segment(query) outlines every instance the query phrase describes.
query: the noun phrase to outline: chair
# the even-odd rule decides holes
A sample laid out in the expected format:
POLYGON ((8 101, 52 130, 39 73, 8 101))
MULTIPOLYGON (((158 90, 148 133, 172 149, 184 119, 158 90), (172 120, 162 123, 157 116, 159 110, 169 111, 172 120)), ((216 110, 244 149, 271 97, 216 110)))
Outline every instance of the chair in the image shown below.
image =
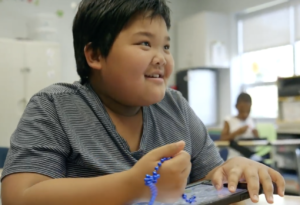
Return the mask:
MULTIPOLYGON (((221 134, 221 130, 218 130, 214 129, 216 130, 208 130, 209 134, 209 135, 213 141, 217 141, 220 140, 221 134)), ((224 161, 226 161, 228 157, 229 151, 227 148, 220 148, 219 151, 219 153, 221 157, 224 161)))
MULTIPOLYGON (((275 128, 273 124, 269 123, 258 123, 256 126, 259 136, 266 138, 267 140, 271 142, 276 140, 277 138, 277 133, 275 128)), ((255 154, 261 157, 262 157, 271 153, 272 151, 272 147, 270 146, 257 146, 255 150, 255 154)), ((271 159, 267 159, 263 161, 265 162, 263 163, 269 164, 273 163, 271 159)))
POLYGON ((6 158, 9 148, 4 147, 0 147, 0 168, 1 170, 4 166, 4 165, 6 158))
POLYGON ((219 151, 219 153, 221 157, 224 161, 226 161, 228 157, 229 151, 227 148, 221 148, 219 151))
MULTIPOLYGON (((297 168, 298 182, 299 188, 300 186, 300 148, 298 148, 295 150, 296 160, 297 168)), ((300 188, 299 190, 299 196, 300 194, 300 188)))

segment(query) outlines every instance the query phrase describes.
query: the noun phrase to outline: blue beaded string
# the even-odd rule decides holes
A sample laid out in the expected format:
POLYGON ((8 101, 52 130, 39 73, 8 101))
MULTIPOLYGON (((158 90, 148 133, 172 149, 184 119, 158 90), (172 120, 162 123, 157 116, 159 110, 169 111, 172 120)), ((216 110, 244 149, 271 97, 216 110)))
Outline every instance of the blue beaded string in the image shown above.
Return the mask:
MULTIPOLYGON (((147 174, 144 180, 145 181, 145 185, 150 187, 151 193, 151 197, 148 205, 153 205, 157 196, 157 189, 155 185, 160 177, 160 176, 157 172, 164 162, 172 158, 170 157, 168 158, 162 158, 159 163, 158 161, 158 166, 156 166, 152 176, 147 174)), ((195 202, 196 202, 196 196, 193 196, 189 199, 188 199, 186 194, 183 194, 182 197, 187 203, 191 204, 195 202)))

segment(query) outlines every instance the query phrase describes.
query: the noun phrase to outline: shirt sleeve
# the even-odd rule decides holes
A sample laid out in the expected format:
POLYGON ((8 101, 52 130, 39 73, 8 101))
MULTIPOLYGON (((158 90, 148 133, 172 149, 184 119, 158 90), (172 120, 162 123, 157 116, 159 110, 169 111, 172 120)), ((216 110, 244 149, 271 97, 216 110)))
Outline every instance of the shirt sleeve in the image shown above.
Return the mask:
POLYGON ((204 178, 211 170, 223 163, 223 160, 220 155, 214 143, 208 134, 207 130, 203 123, 198 117, 189 105, 187 101, 184 99, 184 108, 185 106, 187 124, 191 138, 192 146, 192 157, 191 155, 192 168, 190 176, 190 182, 194 182, 204 178))
POLYGON ((250 125, 253 131, 253 129, 256 129, 256 123, 254 119, 252 118, 250 118, 250 125))
POLYGON ((69 143, 60 124, 59 118, 56 112, 55 106, 50 96, 42 95, 37 95, 32 97, 25 110, 16 129, 11 138, 10 143, 10 147, 4 167, 1 180, 6 176, 15 173, 38 173, 53 178, 62 178, 66 176, 66 161, 68 154, 69 156, 70 148, 69 143))

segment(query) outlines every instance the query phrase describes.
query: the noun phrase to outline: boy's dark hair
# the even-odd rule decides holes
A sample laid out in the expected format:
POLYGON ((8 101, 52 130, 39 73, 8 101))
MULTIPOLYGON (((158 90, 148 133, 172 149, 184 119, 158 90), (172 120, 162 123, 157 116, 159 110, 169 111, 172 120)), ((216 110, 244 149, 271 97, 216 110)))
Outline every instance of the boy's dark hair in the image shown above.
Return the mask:
POLYGON ((96 51, 100 52, 102 57, 106 58, 108 55, 116 37, 126 25, 131 18, 138 14, 141 14, 151 18, 155 17, 159 15, 165 20, 167 28, 170 29, 170 10, 165 0, 82 0, 79 6, 78 11, 74 19, 73 26, 73 41, 77 68, 77 72, 81 79, 82 84, 86 83, 90 74, 90 68, 86 61, 84 53, 84 47, 89 43, 91 43, 91 47, 96 51))
POLYGON ((246 93, 242 93, 238 96, 237 101, 236 105, 237 104, 241 102, 248 103, 252 104, 252 100, 250 95, 246 93))

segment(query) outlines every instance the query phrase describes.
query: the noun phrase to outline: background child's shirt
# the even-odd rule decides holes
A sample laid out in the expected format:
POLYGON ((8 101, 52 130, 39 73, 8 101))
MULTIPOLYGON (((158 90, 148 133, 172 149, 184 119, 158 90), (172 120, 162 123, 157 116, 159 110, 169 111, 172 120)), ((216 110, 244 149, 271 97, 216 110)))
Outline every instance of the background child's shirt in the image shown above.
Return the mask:
POLYGON ((247 125, 248 127, 248 128, 245 133, 244 133, 241 135, 236 137, 234 140, 237 140, 243 138, 251 138, 255 137, 253 133, 253 130, 257 128, 256 127, 254 120, 250 117, 248 117, 245 121, 238 119, 240 118, 234 117, 229 117, 225 119, 227 120, 226 121, 229 125, 229 130, 230 134, 236 131, 242 127, 247 125))
POLYGON ((213 142, 208 135, 205 127, 179 92, 168 89, 163 100, 156 104, 143 108, 143 131, 139 151, 131 152, 127 143, 117 132, 100 99, 89 85, 73 84, 58 84, 48 87, 32 97, 16 129, 11 138, 11 147, 8 153, 1 179, 11 173, 26 172, 32 172, 48 176, 52 178, 76 177, 95 177, 124 171, 129 169, 143 156, 150 151, 164 145, 182 140, 186 142, 185 150, 191 155, 192 169, 188 181, 193 182, 205 177, 208 172, 223 162, 213 142))
MULTIPOLYGON (((256 129, 255 123, 253 119, 250 117, 249 117, 244 121, 236 117, 230 117, 226 118, 226 122, 229 124, 229 130, 230 134, 236 131, 247 124, 248 128, 245 133, 244 133, 241 135, 233 139, 236 140, 244 138, 251 138, 255 137, 253 133, 253 129, 256 129)), ((228 159, 230 159, 234 157, 241 156, 241 154, 237 151, 229 147, 228 150, 228 159)), ((252 150, 252 148, 250 148, 248 149, 252 150)))

